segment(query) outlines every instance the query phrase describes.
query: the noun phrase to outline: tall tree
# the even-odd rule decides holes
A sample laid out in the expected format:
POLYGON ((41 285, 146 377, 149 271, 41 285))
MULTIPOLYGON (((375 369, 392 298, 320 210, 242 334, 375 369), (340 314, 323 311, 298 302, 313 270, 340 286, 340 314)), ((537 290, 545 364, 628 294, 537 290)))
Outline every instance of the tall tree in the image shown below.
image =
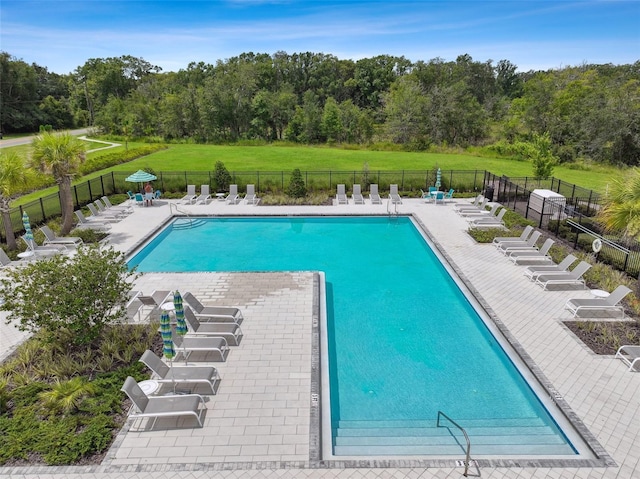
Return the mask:
POLYGON ((59 187, 62 217, 62 223, 61 234, 67 234, 73 228, 73 200, 71 192, 71 181, 78 174, 80 165, 85 161, 85 146, 83 142, 67 132, 59 134, 52 132, 44 131, 33 140, 33 147, 32 158, 34 166, 41 171, 52 175, 59 187))
POLYGON ((10 214, 10 201, 20 194, 28 181, 28 171, 25 165, 23 158, 13 151, 9 151, 6 153, 0 153, 0 210, 5 231, 7 246, 11 251, 17 247, 10 214))

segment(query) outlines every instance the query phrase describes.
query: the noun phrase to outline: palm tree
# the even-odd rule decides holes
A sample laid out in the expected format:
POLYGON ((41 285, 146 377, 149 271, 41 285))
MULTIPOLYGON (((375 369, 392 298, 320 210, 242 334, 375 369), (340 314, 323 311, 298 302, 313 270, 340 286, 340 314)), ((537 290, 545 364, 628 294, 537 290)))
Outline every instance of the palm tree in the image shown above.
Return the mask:
POLYGON ((80 166, 85 158, 85 146, 83 142, 74 137, 68 132, 60 134, 44 131, 34 139, 32 155, 34 166, 40 170, 53 176, 59 187, 60 195, 62 218, 61 234, 68 234, 73 225, 73 199, 71 193, 71 180, 77 175, 80 166))
POLYGON ((5 231, 7 245, 10 250, 17 249, 16 241, 10 214, 10 201, 16 197, 28 183, 29 176, 23 158, 14 152, 9 152, 5 154, 0 154, 0 211, 5 231))
POLYGON ((625 237, 640 240, 640 169, 634 168, 622 177, 614 180, 611 188, 605 199, 604 205, 598 214, 597 219, 602 223, 606 230, 614 232, 622 232, 625 237))

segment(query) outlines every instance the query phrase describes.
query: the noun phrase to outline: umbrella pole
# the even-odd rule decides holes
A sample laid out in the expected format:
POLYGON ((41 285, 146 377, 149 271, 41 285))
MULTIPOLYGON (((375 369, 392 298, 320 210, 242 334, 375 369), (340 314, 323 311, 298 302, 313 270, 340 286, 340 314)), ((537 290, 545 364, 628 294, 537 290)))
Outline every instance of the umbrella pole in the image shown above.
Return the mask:
POLYGON ((170 359, 170 368, 172 379, 173 387, 173 391, 175 395, 176 393, 176 383, 174 374, 173 369, 173 362, 171 357, 170 359))

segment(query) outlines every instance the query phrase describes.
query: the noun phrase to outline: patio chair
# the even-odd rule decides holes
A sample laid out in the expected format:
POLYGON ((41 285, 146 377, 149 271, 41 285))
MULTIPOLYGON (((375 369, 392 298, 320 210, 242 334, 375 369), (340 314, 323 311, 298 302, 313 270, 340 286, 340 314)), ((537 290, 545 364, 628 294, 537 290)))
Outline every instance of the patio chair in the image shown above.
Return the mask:
MULTIPOLYGON (((108 211, 117 211, 129 214, 133 213, 133 209, 130 204, 125 204, 113 205, 109 199, 106 195, 101 197, 101 199, 108 211)), ((134 198, 135 201, 135 195, 134 198)))
POLYGON ((337 189, 336 200, 338 205, 343 204, 348 204, 348 200, 345 189, 345 185, 343 184, 339 184, 337 185, 337 189))
POLYGON ((63 245, 52 245, 41 246, 36 243, 34 239, 28 239, 24 236, 21 236, 21 238, 26 245, 28 250, 34 253, 35 256, 51 256, 63 253, 68 249, 63 245))
POLYGON ((617 351, 615 357, 621 359, 625 364, 629 366, 629 371, 635 370, 636 364, 640 364, 640 346, 636 345, 622 345, 617 351))
POLYGON ((526 242, 529 236, 534 230, 533 226, 527 225, 524 229, 519 237, 495 237, 492 243, 495 245, 502 242, 507 241, 522 241, 526 242))
POLYGON ((183 300, 192 308, 196 316, 200 321, 223 322, 232 322, 240 325, 243 321, 243 314, 237 307, 213 306, 204 306, 194 295, 187 291, 183 296, 183 300))
POLYGON ((84 243, 81 237, 60 237, 55 234, 47 225, 40 226, 40 229, 46 237, 42 245, 46 245, 50 244, 55 245, 72 246, 76 247, 84 243))
POLYGON ((564 308, 573 313, 573 317, 585 317, 580 314, 584 311, 615 312, 620 311, 623 319, 625 315, 624 308, 620 303, 632 290, 624 285, 620 285, 605 298, 569 299, 566 303, 564 308))
POLYGON ((496 247, 501 254, 508 255, 512 251, 520 249, 530 249, 534 248, 538 240, 543 234, 539 231, 534 231, 529 237, 526 241, 521 241, 517 240, 513 241, 505 241, 497 244, 496 247))
POLYGON ((354 202, 354 204, 364 204, 364 198, 361 192, 361 185, 359 184, 354 184, 353 187, 352 198, 354 202))
POLYGON ((156 397, 148 396, 142 391, 133 377, 129 376, 125 381, 121 389, 129 398, 132 402, 133 406, 129 413, 129 418, 153 418, 152 428, 158 418, 169 417, 191 416, 196 419, 200 427, 203 427, 202 415, 206 408, 203 397, 197 394, 162 396, 156 397))
POLYGON ((369 197, 372 205, 373 204, 382 204, 382 201, 378 191, 378 185, 376 184, 371 184, 370 186, 370 190, 369 197))
POLYGON ((445 203, 449 201, 449 200, 453 200, 453 196, 455 191, 454 189, 450 189, 445 195, 444 197, 444 201, 445 203))
POLYGON ((522 262, 544 262, 549 263, 554 262, 548 254, 551 247, 554 243, 554 239, 548 238, 537 251, 519 250, 515 250, 508 254, 508 258, 515 264, 519 264, 522 262))
POLYGON ((546 275, 542 274, 537 277, 535 282, 546 290, 549 285, 576 285, 574 284, 585 286, 585 282, 582 277, 587 270, 591 268, 591 265, 586 262, 582 261, 570 272, 565 274, 551 275, 546 275))
POLYGON ((94 229, 100 231, 106 231, 111 229, 111 224, 101 221, 94 217, 86 218, 80 209, 73 212, 78 219, 79 223, 75 227, 82 228, 87 228, 94 229))
POLYGON ((541 274, 551 275, 569 273, 569 268, 577 259, 577 257, 569 253, 559 264, 534 266, 529 266, 524 270, 523 274, 531 280, 534 281, 541 274))
POLYGON ((187 185, 187 194, 181 198, 181 202, 184 204, 194 204, 198 196, 196 193, 196 189, 195 185, 187 185))
POLYGON ((176 348, 176 354, 182 353, 184 357, 185 363, 193 352, 203 352, 207 353, 214 352, 219 359, 217 361, 225 362, 230 351, 229 345, 224 337, 205 337, 181 336, 174 333, 173 338, 176 348))
POLYGON ((154 194, 154 199, 160 199, 162 195, 162 192, 160 190, 156 190, 154 194))
POLYGON ((20 261, 13 261, 9 258, 4 250, 5 249, 0 248, 0 268, 2 268, 10 266, 14 266, 22 264, 24 264, 20 261))
POLYGON ((206 185, 201 185, 201 191, 200 195, 196 198, 195 203, 196 204, 201 203, 206 205, 211 199, 210 188, 208 184, 206 185))
POLYGON ((110 222, 112 223, 121 221, 122 217, 104 213, 100 213, 97 209, 94 204, 89 203, 85 206, 90 210, 92 216, 96 218, 105 222, 110 222))
POLYGON ((398 192, 398 185, 396 184, 391 184, 390 187, 389 198, 393 205, 394 204, 402 204, 402 200, 398 192))
POLYGON ((476 207, 483 201, 484 197, 482 194, 478 194, 473 200, 469 201, 460 202, 456 203, 453 205, 456 210, 461 208, 476 207))
POLYGON ((134 199, 135 201, 137 206, 141 206, 139 207, 145 206, 145 201, 143 196, 141 193, 137 193, 134 195, 134 199))
POLYGON ((237 184, 233 184, 228 188, 230 188, 229 193, 225 199, 226 204, 237 204, 239 197, 237 184))
POLYGON ((434 204, 444 204, 445 194, 445 192, 439 191, 435 191, 432 195, 432 200, 434 204))
POLYGON ((471 212, 486 211, 486 207, 489 201, 488 198, 483 197, 479 203, 471 205, 461 206, 454 209, 460 214, 466 211, 471 212))
POLYGON ((119 218, 123 218, 131 214, 132 210, 129 209, 111 208, 105 205, 101 199, 94 200, 94 204, 100 214, 115 216, 119 218))
POLYGON ((256 196, 255 191, 255 185, 251 184, 247 184, 247 191, 244 200, 246 204, 251 204, 255 206, 259 203, 260 199, 256 196))
POLYGON ((487 217, 487 218, 495 216, 502 205, 496 203, 491 206, 490 210, 486 210, 486 205, 484 200, 483 202, 483 207, 474 209, 467 209, 459 210, 458 213, 469 221, 474 218, 487 217))
POLYGON ((184 312, 189 328, 187 335, 221 337, 225 339, 230 346, 238 346, 242 339, 243 333, 240 327, 237 323, 227 322, 208 322, 202 323, 198 320, 193 311, 190 307, 186 307, 184 312))
POLYGON ((150 350, 146 350, 141 357, 139 361, 145 364, 155 375, 153 379, 160 383, 171 383, 175 385, 192 384, 205 384, 210 388, 211 394, 215 395, 217 391, 221 379, 216 368, 211 366, 169 366, 160 358, 150 350))

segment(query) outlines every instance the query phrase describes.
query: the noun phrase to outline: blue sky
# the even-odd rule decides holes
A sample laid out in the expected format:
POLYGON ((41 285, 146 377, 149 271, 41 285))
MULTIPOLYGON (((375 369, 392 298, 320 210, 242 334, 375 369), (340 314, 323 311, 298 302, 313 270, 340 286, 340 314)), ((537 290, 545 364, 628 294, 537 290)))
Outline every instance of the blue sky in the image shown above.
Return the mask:
POLYGON ((449 61, 466 52, 477 61, 508 59, 521 70, 558 68, 585 63, 632 63, 640 59, 640 0, 490 1, 476 0, 422 1, 308 0, 217 0, 213 1, 147 0, 1 0, 0 5, 0 49, 28 63, 35 63, 57 73, 70 73, 89 59, 130 55, 142 58, 166 71, 185 69, 191 61, 212 63, 247 52, 272 54, 280 50, 290 53, 309 51, 334 55, 341 59, 358 59, 383 54, 403 56, 412 61, 440 58, 449 61))

